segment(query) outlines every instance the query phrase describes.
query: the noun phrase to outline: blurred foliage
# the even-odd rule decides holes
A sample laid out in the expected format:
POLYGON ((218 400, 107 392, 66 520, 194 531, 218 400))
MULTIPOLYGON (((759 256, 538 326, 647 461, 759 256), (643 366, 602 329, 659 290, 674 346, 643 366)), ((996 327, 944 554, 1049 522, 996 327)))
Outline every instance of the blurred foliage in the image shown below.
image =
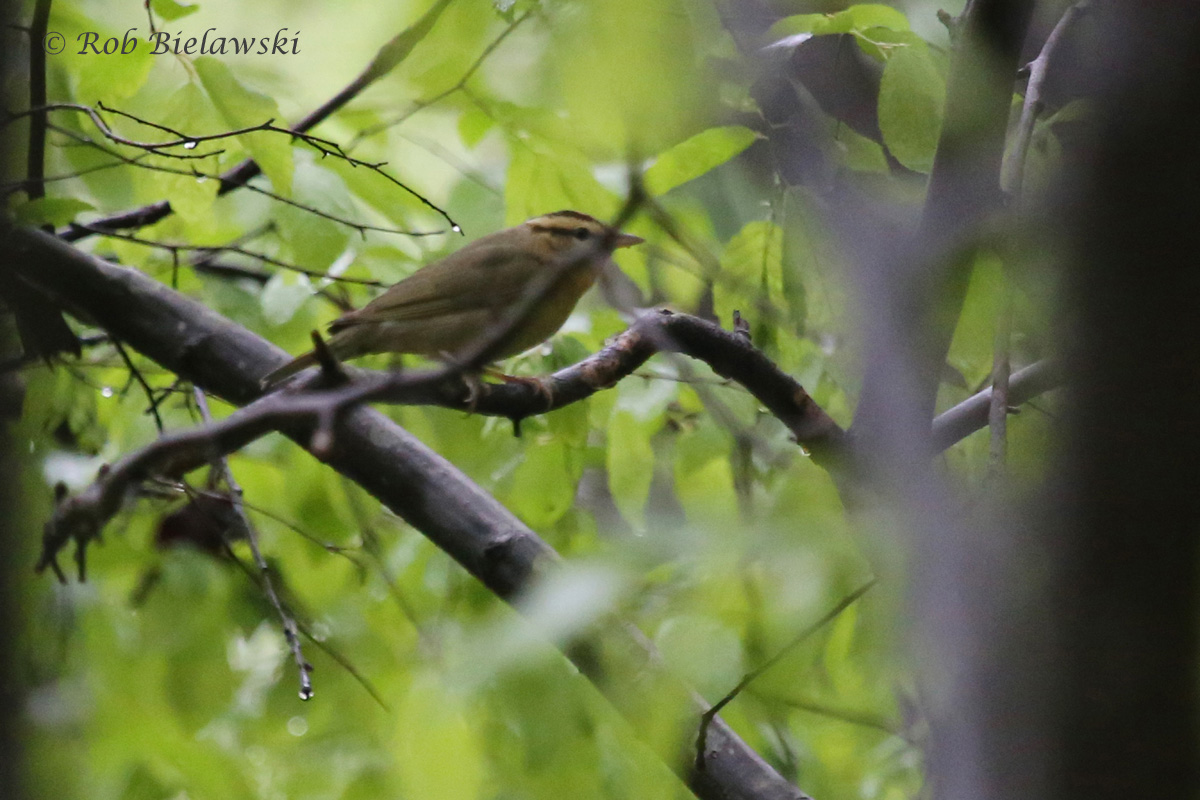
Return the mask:
MULTIPOLYGON (((679 697, 644 693, 629 701, 641 723, 632 727, 529 625, 365 493, 276 435, 231 458, 263 547, 303 628, 317 696, 303 704, 277 619, 249 574, 246 544, 234 544, 235 559, 162 544, 159 525, 188 500, 167 488, 130 503, 91 552, 89 582, 64 586, 33 576, 24 585, 23 669, 32 688, 25 720, 36 797, 105 800, 180 798, 609 798, 690 796, 656 755, 689 741, 679 697)), ((727 327, 736 308, 750 321, 754 340, 847 425, 859 371, 841 247, 819 224, 819 187, 781 181, 761 146, 770 133, 752 96, 753 75, 713 5, 689 0, 454 0, 385 76, 314 133, 343 145, 450 213, 468 239, 561 207, 611 217, 622 204, 631 164, 687 237, 680 242, 642 213, 628 227, 648 242, 616 258, 646 303, 716 314, 727 327)), ((396 408, 387 412, 496 496, 568 558, 571 566, 526 609, 569 638, 609 612, 631 619, 659 646, 668 665, 713 701, 876 571, 879 546, 850 529, 835 487, 743 389, 720 382, 704 365, 659 357, 616 388, 526 424, 519 440, 507 422, 438 409, 396 408)), ((169 244, 231 244, 313 270, 392 282, 463 242, 442 217, 391 182, 277 134, 257 132, 195 149, 223 151, 199 162, 144 155, 135 167, 52 131, 47 163, 50 197, 13 208, 24 220, 65 224, 168 198, 177 213, 135 235, 169 244), (366 232, 243 189, 220 197, 210 177, 250 155, 265 168, 255 185, 344 220, 444 234, 422 237, 366 232)), ((52 100, 109 105, 194 136, 301 117, 355 77, 385 43, 427 11, 428 3, 318 4, 153 1, 156 24, 173 35, 273 36, 281 27, 300 38, 297 56, 149 55, 142 3, 56 0, 51 21, 69 48, 49 61, 52 100), (143 41, 133 55, 76 55, 70 46, 82 30, 120 38, 131 27, 143 41)), ((894 639, 902 615, 902 587, 884 585, 800 645, 726 709, 725 718, 765 758, 817 799, 916 797, 922 781, 920 710, 894 639)), ((946 78, 945 38, 926 42, 932 10, 920 4, 920 20, 888 6, 776 2, 777 25, 765 37, 848 34, 883 73, 878 99, 879 142, 830 118, 835 174, 880 185, 916 209, 936 143, 946 78)), ((94 345, 77 364, 26 369, 27 395, 17 438, 30 455, 20 480, 29 564, 57 482, 82 487, 102 464, 158 435, 143 392, 111 346, 94 345)), ((308 332, 338 313, 316 290, 342 290, 358 306, 371 289, 297 274, 230 253, 220 262, 269 272, 266 282, 192 270, 189 253, 96 236, 80 245, 161 279, 292 351, 305 350, 308 332)), ((993 328, 1005 278, 1000 255, 981 254, 949 361, 967 385, 943 388, 943 407, 962 399, 990 373, 993 328)), ((504 365, 509 373, 542 373, 594 351, 625 322, 594 293, 551 342, 504 365)), ((168 429, 199 421, 185 386, 135 354, 168 429)), ((1043 419, 1033 411, 1012 419, 1014 460, 1033 477, 1040 463, 1043 419)), ((958 445, 945 460, 967 483, 981 479, 986 433, 958 445)), ((1034 292, 1017 296, 1019 350, 1037 353, 1034 292)), ((11 126, 5 180, 22 175, 24 124, 11 126)), ((51 120, 70 134, 101 139, 84 116, 59 111, 51 120)), ((106 114, 125 137, 155 141, 162 132, 106 114)))

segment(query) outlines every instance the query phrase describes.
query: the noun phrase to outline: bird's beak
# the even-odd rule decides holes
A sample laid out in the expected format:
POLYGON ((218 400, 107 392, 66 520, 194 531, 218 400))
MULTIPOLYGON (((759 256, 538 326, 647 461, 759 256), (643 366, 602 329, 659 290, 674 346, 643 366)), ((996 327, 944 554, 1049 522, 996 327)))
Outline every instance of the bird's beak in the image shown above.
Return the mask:
POLYGON ((613 249, 633 246, 641 243, 645 241, 642 237, 626 233, 619 233, 615 238, 613 249))

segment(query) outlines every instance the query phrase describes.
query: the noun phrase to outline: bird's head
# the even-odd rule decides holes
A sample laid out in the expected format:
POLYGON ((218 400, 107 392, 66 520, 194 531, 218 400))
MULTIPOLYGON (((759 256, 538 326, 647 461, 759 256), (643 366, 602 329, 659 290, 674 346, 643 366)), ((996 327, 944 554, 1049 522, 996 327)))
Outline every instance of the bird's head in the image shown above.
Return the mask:
POLYGON ((528 220, 524 225, 530 230, 538 247, 549 255, 569 259, 577 255, 582 257, 590 251, 604 258, 617 248, 633 246, 644 241, 640 236, 621 232, 586 214, 569 210, 562 210, 528 220))

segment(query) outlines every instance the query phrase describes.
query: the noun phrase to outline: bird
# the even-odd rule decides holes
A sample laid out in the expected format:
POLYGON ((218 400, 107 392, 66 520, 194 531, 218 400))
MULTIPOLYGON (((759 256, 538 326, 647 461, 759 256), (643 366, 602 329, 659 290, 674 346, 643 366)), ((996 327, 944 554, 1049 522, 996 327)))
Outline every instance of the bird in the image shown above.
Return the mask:
MULTIPOLYGON (((342 315, 329 325, 328 349, 339 361, 376 353, 414 354, 452 362, 488 335, 500 335, 502 325, 508 328, 491 350, 492 360, 500 360, 538 345, 554 334, 565 322, 585 292, 595 282, 616 249, 641 244, 643 238, 620 231, 582 212, 562 209, 478 239, 446 257, 421 268, 389 288, 361 308, 342 315)), ((263 389, 272 389, 297 373, 319 362, 312 350, 271 371, 260 380, 263 389)))

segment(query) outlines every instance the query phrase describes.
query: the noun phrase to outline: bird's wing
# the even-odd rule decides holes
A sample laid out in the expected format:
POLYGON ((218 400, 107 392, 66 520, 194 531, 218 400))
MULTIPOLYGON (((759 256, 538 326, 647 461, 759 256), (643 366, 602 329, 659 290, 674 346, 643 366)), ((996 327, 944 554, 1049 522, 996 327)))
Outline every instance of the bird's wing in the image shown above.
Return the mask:
POLYGON ((443 315, 478 310, 500 311, 518 300, 539 271, 545 268, 545 261, 514 245, 479 241, 419 270, 390 288, 359 310, 350 312, 334 322, 330 328, 334 331, 359 324, 432 319, 443 315))

